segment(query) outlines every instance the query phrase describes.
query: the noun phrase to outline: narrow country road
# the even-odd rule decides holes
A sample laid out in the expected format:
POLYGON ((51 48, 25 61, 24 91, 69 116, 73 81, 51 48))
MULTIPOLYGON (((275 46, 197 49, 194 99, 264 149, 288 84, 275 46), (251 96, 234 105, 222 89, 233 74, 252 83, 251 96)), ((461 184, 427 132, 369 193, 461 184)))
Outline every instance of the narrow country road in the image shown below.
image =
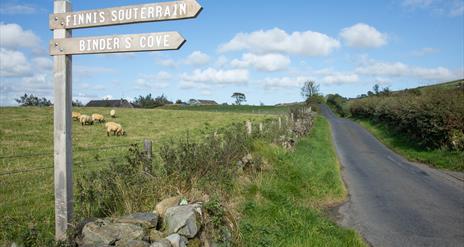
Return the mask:
POLYGON ((464 246, 464 182, 437 170, 409 162, 386 147, 367 131, 351 120, 339 118, 333 114, 327 106, 321 106, 322 113, 330 122, 338 155, 342 164, 342 174, 350 195, 349 201, 339 208, 339 223, 344 226, 356 229, 372 246, 464 246))

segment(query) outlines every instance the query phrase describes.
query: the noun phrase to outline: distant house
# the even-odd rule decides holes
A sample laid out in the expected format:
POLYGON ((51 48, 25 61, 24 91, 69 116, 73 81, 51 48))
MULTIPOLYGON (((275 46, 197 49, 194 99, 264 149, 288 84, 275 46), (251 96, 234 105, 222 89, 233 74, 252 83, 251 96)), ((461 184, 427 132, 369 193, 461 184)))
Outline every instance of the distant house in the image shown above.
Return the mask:
POLYGON ((190 99, 189 101, 189 105, 217 105, 219 104, 215 101, 211 100, 202 100, 194 99, 190 99))
POLYGON ((124 108, 134 108, 134 107, 131 103, 124 99, 119 99, 121 100, 93 100, 87 103, 86 106, 87 107, 105 107, 124 108))

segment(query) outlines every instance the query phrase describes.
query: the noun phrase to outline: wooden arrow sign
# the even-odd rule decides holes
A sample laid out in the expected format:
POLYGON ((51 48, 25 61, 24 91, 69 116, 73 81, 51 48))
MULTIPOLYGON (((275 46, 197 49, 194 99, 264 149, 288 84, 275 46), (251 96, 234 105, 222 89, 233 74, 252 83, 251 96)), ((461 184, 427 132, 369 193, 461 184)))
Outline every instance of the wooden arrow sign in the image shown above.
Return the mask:
POLYGON ((201 12, 202 8, 196 0, 184 0, 180 1, 155 3, 110 8, 74 12, 50 14, 49 23, 50 29, 73 29, 125 24, 162 21, 183 19, 194 18, 201 12))
POLYGON ((160 33, 150 33, 142 34, 122 35, 91 37, 86 37, 63 39, 55 39, 50 42, 50 55, 70 55, 89 54, 112 53, 132 52, 149 51, 176 50, 180 48, 186 41, 178 32, 162 32, 160 33))

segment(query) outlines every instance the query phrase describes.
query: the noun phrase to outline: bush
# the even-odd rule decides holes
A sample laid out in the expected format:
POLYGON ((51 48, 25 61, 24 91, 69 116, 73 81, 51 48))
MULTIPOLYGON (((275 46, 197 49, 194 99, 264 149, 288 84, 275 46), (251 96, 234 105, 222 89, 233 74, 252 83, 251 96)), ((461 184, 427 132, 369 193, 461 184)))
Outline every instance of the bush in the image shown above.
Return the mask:
POLYGON ((337 94, 330 94, 326 96, 326 104, 330 107, 338 114, 342 117, 346 117, 348 114, 348 110, 346 106, 348 99, 345 98, 337 94))
POLYGON ((378 123, 383 123, 397 132, 405 135, 420 146, 431 149, 440 148, 444 148, 454 150, 463 150, 464 136, 464 99, 464 93, 462 90, 437 88, 420 91, 406 91, 386 96, 374 96, 350 101, 350 112, 353 117, 368 119, 378 123))

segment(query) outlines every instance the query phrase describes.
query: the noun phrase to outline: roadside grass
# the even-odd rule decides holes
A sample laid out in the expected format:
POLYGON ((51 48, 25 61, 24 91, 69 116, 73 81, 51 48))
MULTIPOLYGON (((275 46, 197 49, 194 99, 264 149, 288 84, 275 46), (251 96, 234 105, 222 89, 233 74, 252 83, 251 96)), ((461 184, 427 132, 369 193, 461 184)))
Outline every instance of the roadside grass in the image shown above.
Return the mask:
POLYGON ((387 127, 380 124, 376 124, 366 120, 354 119, 370 132, 378 139, 387 146, 404 157, 409 160, 416 161, 430 165, 437 168, 445 169, 455 171, 464 171, 464 152, 436 149, 432 150, 428 150, 419 147, 410 141, 405 137, 398 134, 392 131, 387 127))
POLYGON ((257 178, 245 185, 241 192, 242 200, 242 218, 240 222, 240 229, 241 241, 244 246, 366 246, 355 231, 343 228, 330 221, 323 212, 326 207, 343 201, 347 195, 340 175, 338 161, 332 144, 330 128, 327 121, 322 117, 317 117, 315 124, 309 136, 302 139, 297 145, 294 152, 286 152, 279 147, 260 142, 255 144, 255 152, 269 162, 269 168, 264 170, 257 178))
MULTIPOLYGON (((36 235, 35 239, 40 239, 43 246, 52 246, 54 221, 53 170, 53 108, 23 107, 0 108, 0 176, 0 247, 4 241, 28 237, 20 235, 27 234, 36 235), (30 172, 17 172, 25 170, 30 172)), ((127 132, 127 136, 119 137, 107 137, 103 123, 90 126, 82 126, 77 122, 73 121, 73 141, 74 179, 79 178, 86 171, 96 169, 107 166, 111 161, 124 162, 130 144, 137 144, 141 147, 144 139, 153 140, 153 147, 155 151, 162 142, 182 135, 188 132, 192 138, 198 137, 210 132, 215 129, 246 120, 261 121, 274 116, 253 114, 180 111, 175 111, 152 109, 117 109, 117 118, 113 119, 109 118, 110 108, 75 108, 74 111, 79 111, 86 114, 101 113, 110 121, 120 122, 127 132), (106 149, 101 147, 113 147, 106 149)))

